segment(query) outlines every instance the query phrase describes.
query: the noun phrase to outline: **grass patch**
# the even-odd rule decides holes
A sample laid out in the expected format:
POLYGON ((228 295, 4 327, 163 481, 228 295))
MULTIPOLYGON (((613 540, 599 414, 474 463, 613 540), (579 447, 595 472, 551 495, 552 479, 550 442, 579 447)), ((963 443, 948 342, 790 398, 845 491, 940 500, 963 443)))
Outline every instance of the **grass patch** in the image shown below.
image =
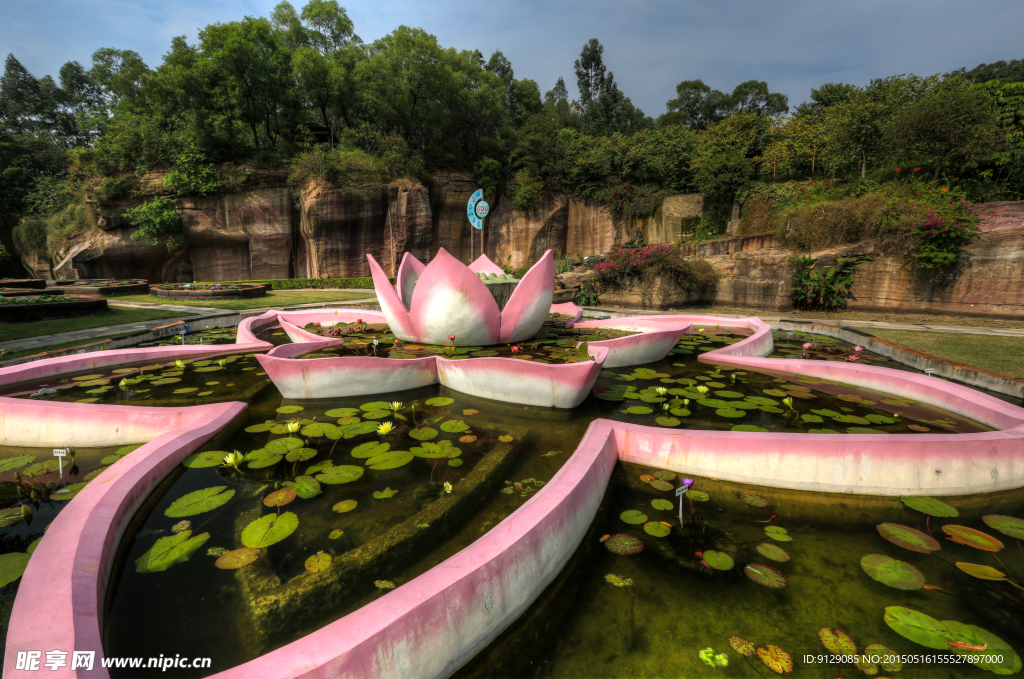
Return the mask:
POLYGON ((93 339, 81 340, 56 344, 30 349, 13 352, 5 355, 2 360, 6 361, 27 356, 32 356, 47 352, 90 344, 104 340, 115 340, 135 334, 141 331, 134 331, 131 333, 117 333, 93 339))
MULTIPOLYGON (((183 313, 163 310, 111 307, 104 311, 92 312, 85 316, 64 318, 51 320, 15 323, 7 323, 0 325, 0 342, 23 339, 105 326, 143 322, 160 319, 182 317, 183 313)), ((78 344, 87 343, 79 340, 78 344)))
POLYGON ((318 303, 328 303, 375 297, 374 291, 370 290, 365 293, 352 293, 325 291, 270 291, 265 296, 252 298, 199 300, 195 299, 170 299, 160 298, 150 295, 133 295, 119 296, 110 299, 115 302, 127 301, 132 302, 158 304, 169 304, 183 306, 211 308, 230 310, 244 310, 318 303))
POLYGON ((936 357, 1016 378, 1024 378, 1024 340, 1020 337, 882 329, 867 327, 860 330, 913 350, 936 357))

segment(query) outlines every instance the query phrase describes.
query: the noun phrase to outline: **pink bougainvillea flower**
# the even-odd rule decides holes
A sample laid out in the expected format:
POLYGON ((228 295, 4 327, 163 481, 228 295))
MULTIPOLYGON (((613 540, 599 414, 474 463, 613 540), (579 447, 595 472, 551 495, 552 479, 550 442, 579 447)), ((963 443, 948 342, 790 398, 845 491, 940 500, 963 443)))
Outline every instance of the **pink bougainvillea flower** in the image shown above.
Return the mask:
POLYGON ((901 168, 895 168, 895 172, 900 172, 901 170, 901 168))
POLYGON ((919 167, 913 169, 914 172, 918 172, 922 169, 919 167))
POLYGON ((552 303, 554 287, 554 257, 548 249, 519 281, 503 309, 499 309, 498 303, 476 273, 503 273, 500 268, 483 255, 467 267, 442 248, 427 266, 408 253, 404 255, 396 277, 396 286, 392 287, 385 273, 371 255, 367 256, 379 303, 392 332, 403 341, 442 345, 450 335, 457 335, 461 344, 467 346, 518 342, 532 337, 544 323, 552 303))

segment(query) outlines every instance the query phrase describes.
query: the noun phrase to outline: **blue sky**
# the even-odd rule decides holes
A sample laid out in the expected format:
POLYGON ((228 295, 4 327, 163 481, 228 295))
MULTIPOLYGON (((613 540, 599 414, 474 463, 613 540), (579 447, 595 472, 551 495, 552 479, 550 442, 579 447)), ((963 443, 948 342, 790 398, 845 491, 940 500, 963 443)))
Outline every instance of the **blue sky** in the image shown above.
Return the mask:
MULTIPOLYGON (((808 99, 810 88, 831 80, 865 84, 870 78, 902 73, 931 74, 986 62, 1024 58, 1020 29, 1024 24, 1024 2, 1017 0, 862 0, 847 3, 834 0, 508 0, 381 0, 357 2, 342 0, 360 36, 369 43, 403 24, 424 29, 437 36, 442 45, 490 53, 499 48, 512 62, 517 77, 535 79, 544 93, 561 74, 573 95, 576 91, 572 65, 585 41, 596 36, 605 47, 604 60, 624 92, 649 115, 660 115, 679 81, 699 78, 713 87, 727 91, 746 79, 767 80, 771 89, 789 95, 791 106, 808 99)), ((276 0, 0 0, 0 52, 13 52, 34 75, 55 74, 64 61, 77 60, 88 66, 92 52, 101 46, 137 50, 151 67, 159 64, 173 36, 185 35, 194 40, 200 26, 270 13, 276 0)))

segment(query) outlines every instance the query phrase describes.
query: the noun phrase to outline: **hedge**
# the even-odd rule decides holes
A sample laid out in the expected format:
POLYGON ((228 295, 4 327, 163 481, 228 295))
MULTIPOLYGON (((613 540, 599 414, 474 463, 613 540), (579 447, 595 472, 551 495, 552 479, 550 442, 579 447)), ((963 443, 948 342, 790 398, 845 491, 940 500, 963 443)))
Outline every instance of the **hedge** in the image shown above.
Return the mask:
POLYGON ((229 281, 216 281, 211 284, 238 284, 242 283, 270 285, 272 290, 316 289, 335 288, 364 289, 372 290, 374 286, 371 277, 359 277, 355 278, 284 279, 245 280, 229 281))

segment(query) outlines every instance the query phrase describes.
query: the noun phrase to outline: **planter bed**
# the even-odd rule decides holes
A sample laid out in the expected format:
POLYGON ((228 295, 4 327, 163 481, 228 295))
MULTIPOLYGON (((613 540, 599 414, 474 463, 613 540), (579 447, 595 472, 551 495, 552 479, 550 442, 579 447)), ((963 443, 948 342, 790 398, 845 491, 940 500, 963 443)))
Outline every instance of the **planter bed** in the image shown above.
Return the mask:
POLYGON ((150 289, 147 281, 143 279, 87 279, 83 280, 73 281, 61 283, 70 294, 80 294, 106 296, 141 294, 146 294, 150 289))
POLYGON ((256 284, 244 284, 219 286, 215 284, 206 284, 184 288, 180 286, 152 286, 149 291, 152 296, 168 299, 217 299, 250 298, 264 296, 269 289, 270 285, 256 284))
POLYGON ((0 288, 38 289, 41 290, 46 288, 48 282, 44 279, 0 279, 0 288))
POLYGON ((55 296, 67 294, 64 288, 54 288, 52 287, 45 290, 45 293, 38 289, 27 289, 5 288, 0 288, 0 297, 7 298, 31 296, 38 296, 42 294, 55 296))
MULTIPOLYGON (((55 296, 54 301, 38 302, 0 303, 0 322, 44 320, 57 317, 86 314, 108 309, 107 300, 95 297, 79 296, 55 296)), ((28 299, 19 296, 19 300, 28 299)))

